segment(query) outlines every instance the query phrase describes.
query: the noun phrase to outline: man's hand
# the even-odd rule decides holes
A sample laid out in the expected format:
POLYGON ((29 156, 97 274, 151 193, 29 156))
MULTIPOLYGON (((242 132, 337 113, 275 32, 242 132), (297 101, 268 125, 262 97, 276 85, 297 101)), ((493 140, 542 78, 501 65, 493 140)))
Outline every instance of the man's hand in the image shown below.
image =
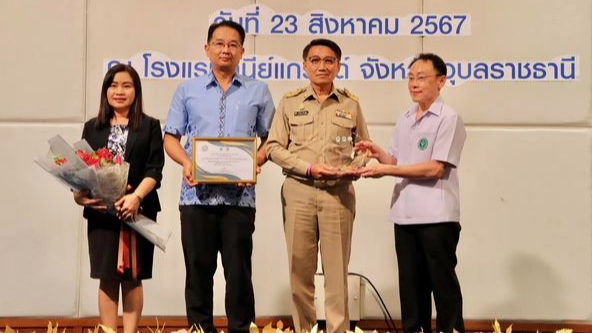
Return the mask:
POLYGON ((198 185, 198 182, 191 180, 193 179, 192 170, 192 166, 190 162, 183 164, 183 177, 186 184, 191 187, 198 185))
POLYGON ((368 165, 359 170, 358 173, 361 176, 367 178, 379 178, 389 174, 390 169, 394 166, 390 165, 382 164, 371 164, 373 165, 368 165))
POLYGON ((360 172, 361 169, 353 168, 353 167, 339 172, 339 178, 349 180, 353 180, 353 181, 357 180, 361 177, 360 172))
MULTIPOLYGON (((237 183, 236 185, 240 187, 251 187, 255 185, 254 183, 237 183)), ((261 172, 261 168, 262 167, 258 166, 256 168, 256 173, 258 176, 261 172)))
POLYGON ((357 152, 361 152, 364 153, 370 158, 380 159, 381 156, 386 154, 383 149, 378 146, 378 145, 371 141, 359 141, 361 142, 357 142, 354 146, 354 150, 357 152))
POLYGON ((338 178, 340 176, 340 172, 332 167, 321 163, 322 164, 312 164, 311 171, 311 176, 315 179, 319 180, 334 179, 338 178))

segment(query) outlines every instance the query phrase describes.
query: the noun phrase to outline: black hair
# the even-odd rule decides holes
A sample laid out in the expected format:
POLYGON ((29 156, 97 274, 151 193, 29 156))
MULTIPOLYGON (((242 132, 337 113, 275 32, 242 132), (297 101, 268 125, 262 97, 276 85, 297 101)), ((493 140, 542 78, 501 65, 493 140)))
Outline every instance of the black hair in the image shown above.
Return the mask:
POLYGON ((108 102, 107 95, 107 91, 113 82, 115 75, 121 72, 126 72, 131 76, 135 92, 135 98, 130 107, 128 115, 130 129, 138 130, 141 125, 143 114, 144 116, 143 105, 142 90, 140 78, 136 70, 128 64, 117 64, 108 70, 104 78, 102 85, 100 103, 97 119, 97 127, 102 128, 110 124, 111 119, 114 117, 114 109, 108 102))
POLYGON ((330 40, 326 39, 314 39, 305 46, 302 56, 303 56, 303 60, 306 61, 307 59, 310 48, 314 46, 325 46, 331 49, 335 54, 339 62, 341 60, 342 52, 340 47, 334 42, 330 40))
POLYGON ((244 43, 245 38, 246 34, 244 28, 239 24, 233 21, 225 20, 217 23, 213 23, 209 26, 207 38, 207 42, 210 43, 212 37, 215 30, 221 27, 226 27, 231 28, 235 30, 239 33, 241 45, 245 44, 244 43))
POLYGON ((445 63, 443 59, 437 55, 432 53, 422 53, 418 55, 411 61, 411 62, 408 68, 412 68, 411 67, 416 61, 421 60, 426 61, 430 61, 436 71, 437 75, 447 76, 447 68, 445 63))

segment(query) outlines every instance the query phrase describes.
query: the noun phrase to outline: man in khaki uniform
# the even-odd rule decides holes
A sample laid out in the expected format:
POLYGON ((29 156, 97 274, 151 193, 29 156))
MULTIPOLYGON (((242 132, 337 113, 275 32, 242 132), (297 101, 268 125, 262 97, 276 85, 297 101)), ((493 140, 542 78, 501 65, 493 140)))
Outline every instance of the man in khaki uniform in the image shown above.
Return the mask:
POLYGON ((283 97, 275 114, 267 144, 267 156, 282 168, 286 176, 282 189, 284 224, 288 253, 293 306, 293 316, 296 332, 309 329, 316 324, 316 312, 314 306, 314 277, 317 267, 317 256, 320 240, 320 248, 325 281, 325 312, 327 323, 327 333, 339 333, 349 329, 347 274, 350 255, 353 222, 355 213, 355 195, 352 181, 355 168, 365 165, 366 157, 361 155, 352 158, 353 144, 359 141, 368 139, 368 130, 357 98, 345 89, 338 89, 332 84, 340 68, 341 51, 338 45, 327 39, 317 39, 310 42, 303 51, 304 68, 310 79, 310 85, 287 94, 283 97))

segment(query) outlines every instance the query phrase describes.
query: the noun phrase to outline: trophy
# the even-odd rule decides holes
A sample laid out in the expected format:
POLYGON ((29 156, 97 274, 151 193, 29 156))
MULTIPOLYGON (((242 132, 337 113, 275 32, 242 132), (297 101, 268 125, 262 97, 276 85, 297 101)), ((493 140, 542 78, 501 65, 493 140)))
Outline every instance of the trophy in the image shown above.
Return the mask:
POLYGON ((337 165, 332 165, 339 173, 340 177, 357 176, 357 172, 360 168, 364 167, 369 160, 369 152, 367 151, 356 153, 353 148, 356 143, 363 139, 354 131, 352 131, 350 136, 336 136, 335 141, 337 145, 337 153, 339 157, 338 160, 337 165))

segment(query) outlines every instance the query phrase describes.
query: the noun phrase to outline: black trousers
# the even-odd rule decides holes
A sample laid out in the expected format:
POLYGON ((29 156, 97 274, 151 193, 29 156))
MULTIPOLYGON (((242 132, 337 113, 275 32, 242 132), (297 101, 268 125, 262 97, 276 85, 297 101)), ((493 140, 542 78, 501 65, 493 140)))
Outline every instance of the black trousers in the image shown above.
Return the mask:
POLYGON ((255 229, 255 208, 231 206, 193 206, 180 206, 181 226, 181 234, 186 272, 185 298, 188 322, 190 326, 194 325, 201 326, 205 332, 217 332, 213 322, 213 295, 214 275, 217 268, 217 256, 220 251, 226 281, 225 304, 229 332, 248 332, 250 324, 255 318, 255 307, 253 287, 251 278, 252 274, 251 258, 253 247, 252 235, 255 229))
POLYGON ((418 225, 401 225, 395 224, 395 244, 398 263, 400 296, 403 328, 405 333, 420 332, 431 333, 431 320, 432 310, 431 295, 433 291, 437 315, 436 320, 436 332, 452 333, 454 328, 461 333, 465 333, 464 322, 462 316, 462 296, 459 282, 455 270, 457 262, 456 251, 461 228, 459 222, 448 222, 418 225))

